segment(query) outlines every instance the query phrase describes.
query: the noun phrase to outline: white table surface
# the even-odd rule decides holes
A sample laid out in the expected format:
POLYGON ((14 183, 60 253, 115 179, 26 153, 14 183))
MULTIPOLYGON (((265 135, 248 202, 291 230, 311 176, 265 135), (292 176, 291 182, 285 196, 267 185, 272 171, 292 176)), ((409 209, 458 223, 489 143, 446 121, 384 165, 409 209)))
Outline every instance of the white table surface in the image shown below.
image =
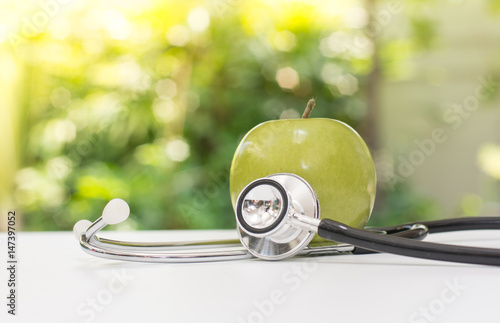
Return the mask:
MULTIPOLYGON (((0 322, 238 322, 419 322, 500 322, 500 268, 429 261, 385 254, 332 256, 311 258, 298 258, 277 262, 269 262, 252 259, 224 262, 189 264, 155 264, 122 262, 93 257, 83 252, 71 232, 21 233, 17 235, 18 253, 18 314, 14 317, 6 314, 7 270, 1 270, 0 277, 2 302, 0 322)), ((236 237, 235 231, 144 231, 140 232, 106 232, 107 237, 147 241, 236 237)), ((431 240, 500 248, 500 231, 477 231, 435 235, 431 240)), ((0 248, 2 268, 6 268, 6 236, 3 232, 0 236, 0 248)))

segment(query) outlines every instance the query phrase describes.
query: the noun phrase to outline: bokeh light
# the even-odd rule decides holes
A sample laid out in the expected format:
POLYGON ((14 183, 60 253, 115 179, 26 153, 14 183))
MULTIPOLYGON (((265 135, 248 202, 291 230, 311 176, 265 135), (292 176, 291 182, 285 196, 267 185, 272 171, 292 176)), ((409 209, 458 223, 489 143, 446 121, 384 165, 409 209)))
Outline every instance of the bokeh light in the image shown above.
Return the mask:
MULTIPOLYGON (((458 95, 474 93, 456 84, 451 98, 440 91, 461 75, 474 75, 489 71, 494 80, 499 69, 495 64, 459 72, 435 61, 441 56, 445 62, 496 62, 494 53, 487 59, 465 59, 454 46, 451 54, 442 49, 462 43, 438 38, 433 17, 445 17, 463 8, 450 3, 443 4, 448 9, 428 10, 438 5, 414 0, 406 1, 399 12, 390 13, 388 1, 379 1, 374 8, 367 1, 217 1, 213 2, 161 0, 111 2, 74 0, 47 4, 34 1, 8 2, 0 4, 0 133, 4 139, 0 152, 5 157, 0 174, 0 203, 3 209, 15 207, 21 216, 23 230, 69 230, 77 220, 96 217, 110 198, 126 198, 132 207, 132 218, 122 228, 156 229, 169 228, 234 228, 233 212, 228 196, 228 172, 234 150, 245 133, 261 122, 276 119, 299 118, 308 100, 313 96, 317 103, 312 116, 338 119, 354 127, 369 144, 379 170, 379 197, 374 221, 401 222, 422 213, 429 217, 436 216, 439 207, 433 199, 415 193, 423 176, 419 171, 393 185, 383 174, 397 175, 399 157, 409 155, 414 149, 414 142, 426 137, 433 129, 447 125, 440 112, 450 104, 464 100, 458 95), (418 105, 414 110, 406 109, 407 104, 418 105), (409 90, 400 90, 405 86, 414 86, 409 90)), ((455 215, 476 215, 498 202, 498 182, 500 178, 500 158, 498 137, 468 145, 469 163, 480 175, 478 188, 464 188, 447 209, 455 215)), ((464 133, 465 143, 473 142, 475 131, 494 118, 495 108, 482 109, 496 99, 493 91, 467 122, 477 122, 475 126, 464 126, 456 132, 464 133)), ((447 147, 429 157, 429 164, 436 160, 443 161, 442 169, 452 164, 446 156, 455 156, 447 147)), ((479 21, 497 20, 494 12, 485 1, 479 21)), ((484 43, 464 45, 465 51, 496 43, 485 38, 484 43)), ((460 146, 451 135, 449 145, 460 146)), ((422 184, 419 192, 427 192, 422 184)))

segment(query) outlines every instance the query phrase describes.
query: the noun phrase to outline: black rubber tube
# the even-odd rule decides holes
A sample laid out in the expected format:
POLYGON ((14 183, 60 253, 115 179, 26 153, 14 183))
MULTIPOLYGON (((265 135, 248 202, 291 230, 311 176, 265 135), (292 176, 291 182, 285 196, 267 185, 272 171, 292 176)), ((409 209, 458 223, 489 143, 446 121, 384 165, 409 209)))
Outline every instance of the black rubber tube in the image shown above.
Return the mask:
MULTIPOLYGON (((500 249, 471 247, 435 243, 420 241, 387 235, 382 235, 368 231, 356 229, 335 221, 328 219, 322 219, 318 227, 318 235, 326 239, 333 241, 347 243, 363 248, 380 252, 384 252, 406 256, 427 259, 452 262, 500 266, 500 249)), ((437 225, 434 232, 442 232, 451 230, 444 230, 442 225, 437 225)), ((467 226, 463 225, 456 226, 464 231, 467 226)), ((495 225, 487 228, 496 229, 495 225)), ((489 218, 498 220, 498 218, 489 218)))
POLYGON ((465 217, 461 218, 454 218, 441 220, 427 221, 422 221, 400 225, 380 228, 375 228, 378 230, 387 231, 389 235, 392 231, 400 231, 400 228, 405 228, 417 224, 421 224, 425 226, 429 229, 429 233, 438 233, 454 231, 476 230, 493 229, 500 229, 500 217, 465 217))
MULTIPOLYGON (((400 225, 392 227, 381 228, 369 229, 369 231, 379 234, 387 234, 404 238, 409 239, 423 240, 428 235, 429 231, 427 227, 423 225, 419 224, 410 224, 406 225, 400 225)), ((354 247, 351 253, 354 254, 368 254, 377 253, 377 251, 369 250, 364 248, 358 247, 354 247)))

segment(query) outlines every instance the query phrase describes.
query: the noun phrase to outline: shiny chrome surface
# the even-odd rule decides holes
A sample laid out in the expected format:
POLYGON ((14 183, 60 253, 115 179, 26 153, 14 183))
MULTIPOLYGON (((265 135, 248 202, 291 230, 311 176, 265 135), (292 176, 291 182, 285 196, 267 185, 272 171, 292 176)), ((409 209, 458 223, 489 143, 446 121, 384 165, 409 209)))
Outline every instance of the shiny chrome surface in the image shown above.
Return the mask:
MULTIPOLYGON (((294 256, 307 246, 314 236, 316 230, 309 230, 313 225, 313 221, 319 218, 319 203, 315 192, 305 180, 293 174, 274 174, 265 178, 278 182, 284 188, 288 195, 289 205, 284 207, 288 207, 287 214, 280 225, 278 230, 269 235, 255 235, 251 234, 238 225, 238 231, 241 242, 253 256, 267 260, 278 260, 294 256), (300 225, 303 224, 308 223, 308 225, 300 225)), ((269 191, 265 195, 265 190, 260 191, 258 186, 254 189, 259 191, 259 198, 263 200, 271 200, 277 196, 269 191)), ((246 200, 247 196, 240 196, 238 200, 242 199, 246 200)))
POLYGON ((269 185, 260 185, 248 193, 244 198, 241 211, 245 221, 254 228, 261 229, 268 227, 274 223, 278 218, 283 208, 283 198, 277 189, 269 185))
POLYGON ((197 262, 246 259, 253 257, 240 246, 220 244, 215 247, 212 245, 204 245, 208 248, 202 248, 198 245, 196 249, 190 248, 179 248, 179 244, 159 243, 151 243, 143 244, 105 239, 101 239, 95 235, 107 225, 100 217, 80 237, 80 244, 84 251, 91 255, 108 259, 134 261, 147 262, 197 262))
MULTIPOLYGON (((130 261, 162 263, 189 263, 219 261, 249 259, 253 257, 241 243, 237 240, 220 240, 193 242, 187 242, 188 246, 182 246, 183 242, 167 243, 167 242, 155 244, 151 243, 147 245, 138 245, 134 243, 104 239, 94 236, 89 239, 84 233, 80 239, 80 244, 85 252, 91 255, 107 259, 130 261), (220 242, 224 243, 214 247, 213 244, 217 244, 220 242), (236 243, 227 243, 232 241, 236 243)), ((331 246, 306 247, 297 254, 299 256, 319 256, 345 254, 351 252, 354 247, 346 244, 330 245, 331 246)))

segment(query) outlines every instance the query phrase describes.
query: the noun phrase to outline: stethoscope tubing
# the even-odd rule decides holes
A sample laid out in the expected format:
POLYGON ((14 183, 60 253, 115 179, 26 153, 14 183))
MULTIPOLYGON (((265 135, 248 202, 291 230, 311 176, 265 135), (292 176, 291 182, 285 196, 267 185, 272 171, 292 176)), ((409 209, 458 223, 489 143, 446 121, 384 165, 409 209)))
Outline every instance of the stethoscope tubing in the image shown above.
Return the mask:
MULTIPOLYGON (((420 241, 389 235, 381 235, 365 230, 356 229, 330 219, 322 219, 318 227, 318 235, 326 239, 355 245, 358 247, 378 252, 384 252, 418 258, 462 263, 500 266, 500 249, 472 247, 420 241)), ((432 221, 425 221, 420 223, 427 226, 430 232, 444 232, 470 230, 491 229, 500 229, 500 217, 480 217, 476 218, 463 218, 432 221)))
MULTIPOLYGON (((254 258, 238 240, 209 240, 193 242, 133 242, 114 240, 99 237, 95 235, 107 225, 103 220, 99 219, 79 237, 80 245, 85 252, 91 255, 103 258, 116 260, 161 263, 180 263, 203 262, 237 260, 254 258)), ((342 244, 308 246, 299 252, 298 256, 315 256, 353 253, 357 254, 372 253, 372 251, 359 248, 349 244, 342 244)), ((405 237, 409 239, 423 239, 427 234, 427 227, 419 225, 403 225, 390 228, 390 234, 405 237)), ((379 229, 369 229, 377 235, 386 235, 387 231, 379 229)))
MULTIPOLYGON (((336 245, 320 246, 310 245, 300 252, 298 256, 313 256, 351 253, 356 254, 363 254, 377 252, 387 252, 411 257, 476 264, 500 265, 500 251, 495 249, 466 247, 418 241, 424 239, 429 232, 437 233, 455 231, 489 229, 500 229, 500 217, 478 217, 474 218, 460 218, 431 221, 425 221, 387 227, 358 230, 328 219, 321 220, 317 233, 325 239, 342 242, 336 245)), ((92 255, 104 258, 118 260, 149 262, 165 262, 176 263, 236 260, 254 258, 237 240, 210 240, 194 242, 164 242, 154 243, 130 242, 101 238, 96 235, 106 224, 99 220, 80 237, 80 244, 84 251, 92 255)))
MULTIPOLYGON (((461 218, 455 218, 439 220, 425 221, 420 221, 412 223, 406 225, 421 224, 425 226, 429 229, 429 233, 439 233, 455 231, 485 230, 494 229, 492 230, 500 229, 500 217, 465 217, 461 218)), ((398 226, 393 227, 388 227, 384 229, 389 231, 394 227, 397 231, 398 226)))

